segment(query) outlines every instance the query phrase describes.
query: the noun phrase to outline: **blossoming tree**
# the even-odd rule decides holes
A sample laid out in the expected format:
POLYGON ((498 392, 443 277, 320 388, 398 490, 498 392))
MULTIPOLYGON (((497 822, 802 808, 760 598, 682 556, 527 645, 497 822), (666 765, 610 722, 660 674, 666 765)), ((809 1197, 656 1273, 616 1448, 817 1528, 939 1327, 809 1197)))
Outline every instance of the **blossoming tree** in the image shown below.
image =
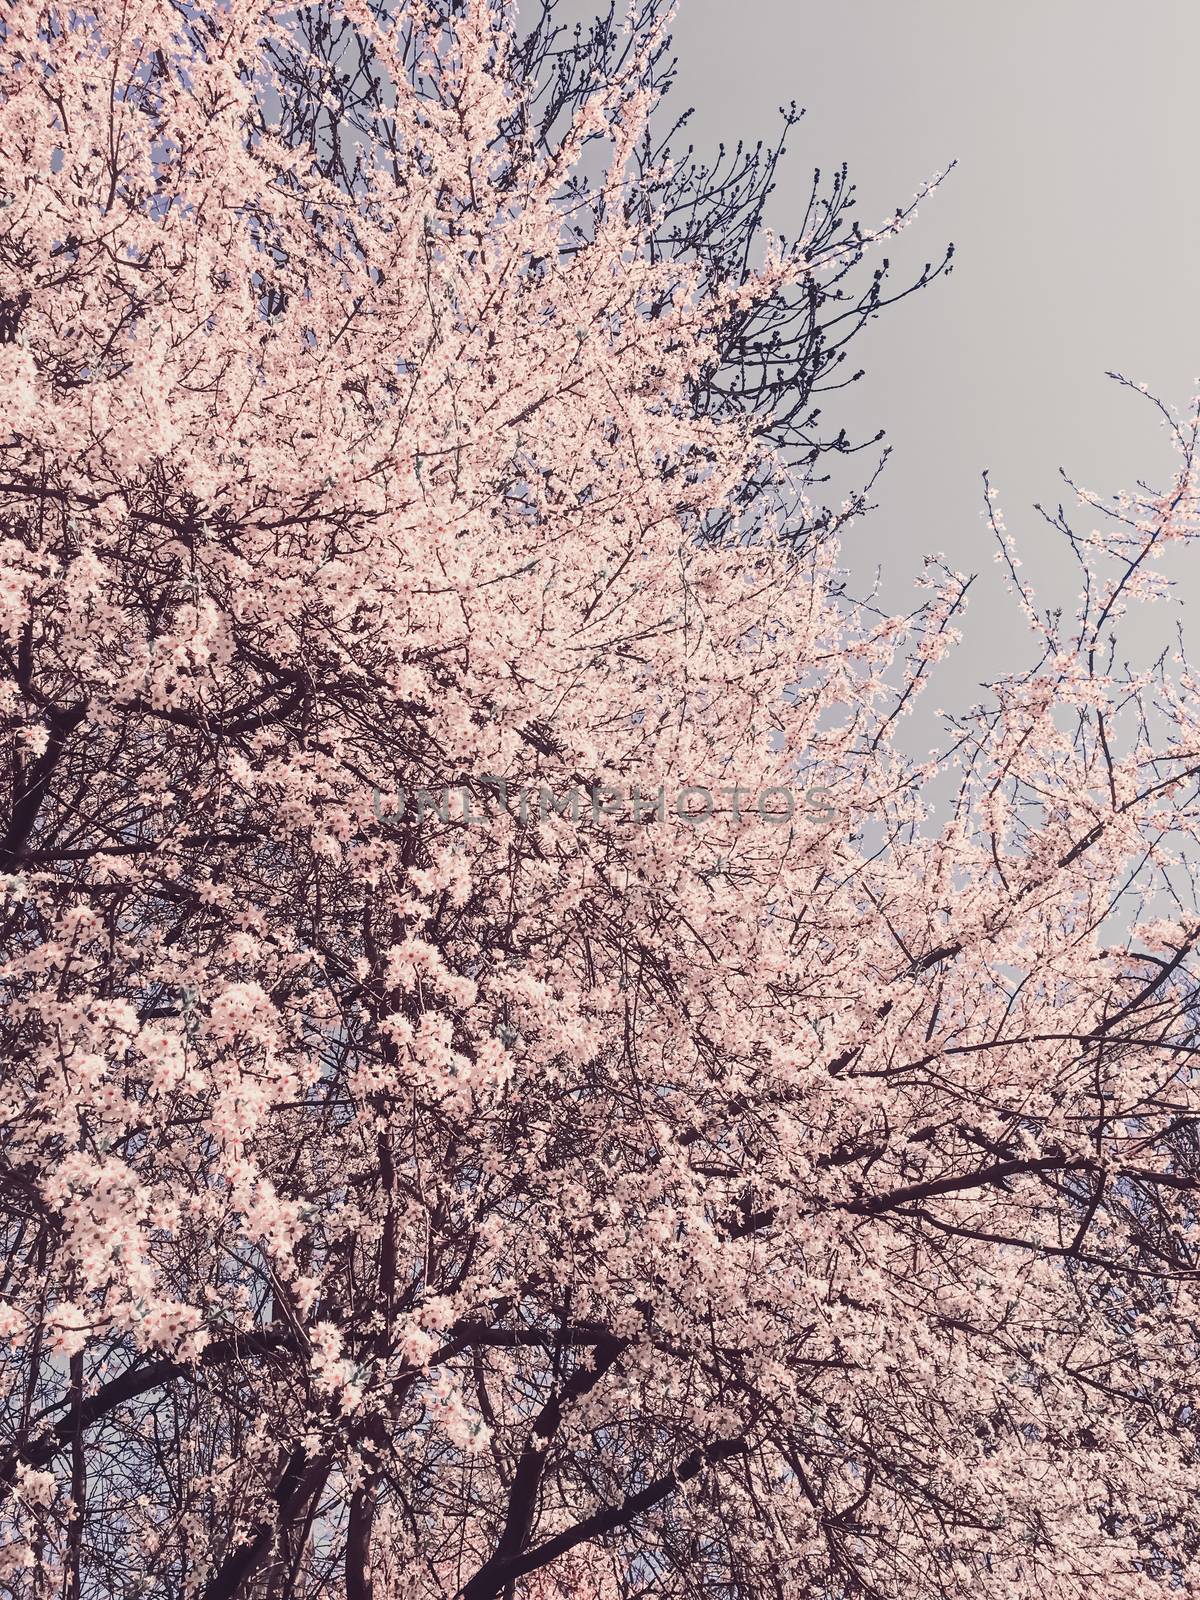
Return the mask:
POLYGON ((1187 661, 1119 671, 1109 640, 1122 607, 1154 598, 1154 556, 1196 530, 1195 423, 1171 419, 1181 465, 1168 491, 1115 502, 1075 544, 1085 581, 1074 618, 1038 617, 993 510, 1033 660, 956 725, 945 760, 914 768, 892 737, 953 637, 967 580, 932 563, 912 615, 884 619, 839 597, 834 539, 807 538, 804 463, 726 370, 732 330, 840 268, 837 239, 770 246, 759 267, 717 272, 701 250, 654 247, 673 180, 643 160, 660 32, 638 21, 553 127, 526 115, 535 83, 510 16, 488 6, 338 10, 376 85, 335 173, 282 126, 301 68, 293 19, 247 0, 212 8, 96 0, 88 13, 18 4, 5 21, 0 92, 0 667, 5 754, 0 1201, 0 1578, 17 1595, 528 1600, 838 1595, 1136 1600, 1197 1581, 1195 903, 1190 884, 1200 729, 1187 661), (958 796, 933 816, 925 798, 951 776, 958 796))

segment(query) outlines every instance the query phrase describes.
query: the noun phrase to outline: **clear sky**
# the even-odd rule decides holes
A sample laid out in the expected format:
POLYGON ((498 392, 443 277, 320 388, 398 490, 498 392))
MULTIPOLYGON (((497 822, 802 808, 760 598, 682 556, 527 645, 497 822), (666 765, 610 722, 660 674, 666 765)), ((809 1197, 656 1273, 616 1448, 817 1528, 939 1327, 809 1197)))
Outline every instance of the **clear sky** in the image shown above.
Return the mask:
MULTIPOLYGON (((1011 634, 1023 624, 1002 596, 981 511, 980 470, 989 467, 1040 602, 1073 604, 1076 572, 1030 507, 1034 500, 1057 504, 1060 465, 1085 486, 1103 493, 1163 480, 1174 458, 1149 406, 1103 377, 1114 368, 1184 409, 1200 376, 1200 184, 1199 180, 1200 2, 1192 0, 824 0, 681 0, 673 35, 681 70, 672 103, 697 107, 691 133, 699 151, 776 132, 775 106, 794 99, 808 111, 794 135, 770 219, 781 231, 795 230, 813 167, 849 162, 863 225, 883 220, 954 157, 959 164, 940 191, 922 204, 916 224, 888 249, 898 278, 956 243, 955 272, 889 312, 857 339, 850 359, 868 375, 827 414, 871 432, 884 425, 895 452, 879 488, 880 510, 862 523, 848 557, 858 579, 881 562, 888 605, 900 608, 922 552, 940 549, 959 569, 981 571, 955 676, 963 696, 988 672, 1017 664, 1011 634)), ((1175 566, 1200 613, 1196 557, 1188 554, 1175 566)), ((1142 646, 1174 624, 1161 609, 1136 636, 1142 646)))

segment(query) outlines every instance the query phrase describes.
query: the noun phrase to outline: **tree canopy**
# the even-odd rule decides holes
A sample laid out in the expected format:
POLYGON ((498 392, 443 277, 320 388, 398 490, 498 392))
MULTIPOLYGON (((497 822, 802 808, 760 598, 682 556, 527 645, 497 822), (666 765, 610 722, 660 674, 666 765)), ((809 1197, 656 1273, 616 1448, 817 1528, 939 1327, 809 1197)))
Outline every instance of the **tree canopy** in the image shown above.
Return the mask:
POLYGON ((0 708, 10 799, 1 839, 0 1396, 3 1581, 17 1595, 383 1600, 784 1600, 784 1596, 1131 1600, 1187 1590, 1197 1576, 1194 857, 1200 731, 1186 659, 1125 671, 1109 642, 1124 607, 1154 601, 1156 554, 1197 530, 1196 418, 1169 417, 1180 467, 1168 489, 1086 507, 1076 613, 1037 612, 992 496, 986 501, 1031 647, 926 765, 906 757, 896 733, 960 627, 969 579, 930 560, 911 614, 882 617, 839 592, 838 535, 865 502, 821 511, 813 478, 839 443, 808 428, 842 276, 875 240, 815 209, 794 242, 761 238, 760 163, 704 232, 705 180, 673 176, 648 134, 665 38, 654 8, 567 48, 494 6, 283 9, 95 0, 87 12, 18 4, 0 52, 0 708), (772 376, 785 331, 802 402, 772 376))

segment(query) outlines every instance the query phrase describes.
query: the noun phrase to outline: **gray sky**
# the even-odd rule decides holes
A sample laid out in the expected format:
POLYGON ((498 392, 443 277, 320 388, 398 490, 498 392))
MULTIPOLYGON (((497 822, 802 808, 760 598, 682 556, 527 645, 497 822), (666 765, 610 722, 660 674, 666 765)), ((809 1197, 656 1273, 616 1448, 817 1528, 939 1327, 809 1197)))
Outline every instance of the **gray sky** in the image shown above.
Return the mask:
MULTIPOLYGON (((954 157, 959 165, 889 252, 898 280, 956 242, 955 272, 892 310, 857 338, 848 360, 869 370, 852 392, 831 398, 827 416, 867 430, 884 425, 895 452, 876 495, 882 506, 852 534, 851 566, 858 577, 882 563, 886 602, 899 609, 924 551, 941 550, 958 569, 981 572, 954 672, 960 701, 981 676, 1023 659, 1011 636, 1024 625, 1003 597, 981 511, 981 469, 988 467, 1040 601, 1073 605, 1077 575, 1030 505, 1059 501, 1058 467, 1102 494, 1165 478, 1174 457, 1150 407, 1103 376, 1111 367, 1185 409, 1200 375, 1200 185, 1197 181, 1196 81, 1200 62, 1200 4, 1192 0, 898 0, 681 0, 674 35, 680 70, 674 106, 696 105, 691 134, 699 150, 775 134, 775 106, 794 99, 809 111, 792 138, 770 221, 783 232, 795 230, 812 170, 848 161, 864 226, 882 221, 954 157)), ((1137 636, 1145 645, 1171 624, 1161 609, 1137 636)), ((1198 598, 1194 559, 1175 565, 1198 598)))

